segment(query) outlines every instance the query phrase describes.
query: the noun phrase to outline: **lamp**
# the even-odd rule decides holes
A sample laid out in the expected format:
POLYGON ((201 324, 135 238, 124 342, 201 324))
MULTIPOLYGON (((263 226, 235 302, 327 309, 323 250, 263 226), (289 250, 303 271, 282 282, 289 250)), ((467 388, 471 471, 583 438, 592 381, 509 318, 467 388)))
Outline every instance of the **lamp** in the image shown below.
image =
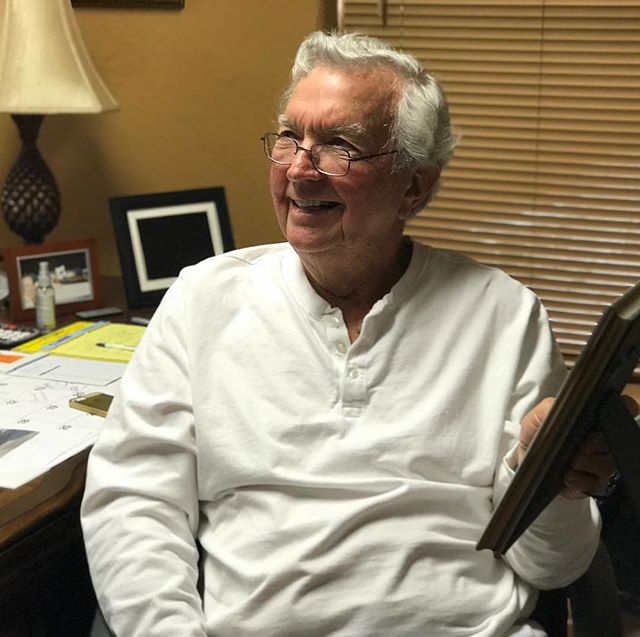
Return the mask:
POLYGON ((54 177, 37 149, 36 140, 45 114, 96 113, 117 109, 118 105, 94 67, 85 46, 69 0, 5 0, 4 20, 0 42, 0 112, 9 112, 18 129, 22 142, 22 147, 17 159, 8 174, 0 199, 7 225, 27 243, 40 243, 56 224, 60 214, 60 196, 54 177))

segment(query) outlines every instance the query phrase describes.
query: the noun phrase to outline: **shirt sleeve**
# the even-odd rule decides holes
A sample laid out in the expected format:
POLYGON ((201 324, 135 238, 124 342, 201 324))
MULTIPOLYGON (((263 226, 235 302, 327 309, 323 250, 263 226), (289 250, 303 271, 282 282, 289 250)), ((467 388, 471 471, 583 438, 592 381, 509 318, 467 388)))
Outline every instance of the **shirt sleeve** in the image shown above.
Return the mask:
POLYGON ((505 554, 505 560, 520 577, 540 590, 545 590, 567 586, 576 580, 587 570, 593 559, 598 546, 600 529, 600 518, 597 506, 592 498, 585 498, 578 500, 570 500, 558 495, 542 512, 505 554))
POLYGON ((198 553, 195 538, 198 522, 198 508, 194 430, 186 341, 183 326, 183 282, 179 279, 166 294, 121 381, 102 431, 89 459, 86 488, 81 513, 84 537, 91 574, 98 601, 109 627, 118 635, 153 637, 203 637, 205 633, 202 606, 197 589, 198 553))
MULTIPOLYGON (((504 556, 505 560, 521 579, 541 590, 563 587, 578 579, 588 568, 597 550, 600 530, 600 519, 596 503, 591 499, 571 500, 558 495, 514 543, 504 556)), ((502 444, 501 460, 496 475, 494 487, 494 500, 497 504, 504 494, 514 475, 509 461, 517 446, 520 430, 520 423, 525 414, 544 398, 556 395, 566 375, 566 367, 553 337, 545 310, 538 302, 530 321, 521 355, 521 370, 512 403, 511 417, 506 424, 502 444)))

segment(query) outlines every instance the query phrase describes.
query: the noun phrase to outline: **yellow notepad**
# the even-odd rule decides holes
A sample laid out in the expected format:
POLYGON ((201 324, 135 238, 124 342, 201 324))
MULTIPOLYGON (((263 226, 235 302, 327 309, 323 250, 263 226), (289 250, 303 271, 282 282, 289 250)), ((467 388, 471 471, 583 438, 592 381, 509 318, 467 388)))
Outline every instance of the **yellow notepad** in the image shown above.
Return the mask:
POLYGON ((131 358, 135 349, 142 337, 146 328, 142 326, 120 323, 108 323, 97 328, 86 332, 50 350, 52 354, 79 358, 123 362, 128 362, 131 358))

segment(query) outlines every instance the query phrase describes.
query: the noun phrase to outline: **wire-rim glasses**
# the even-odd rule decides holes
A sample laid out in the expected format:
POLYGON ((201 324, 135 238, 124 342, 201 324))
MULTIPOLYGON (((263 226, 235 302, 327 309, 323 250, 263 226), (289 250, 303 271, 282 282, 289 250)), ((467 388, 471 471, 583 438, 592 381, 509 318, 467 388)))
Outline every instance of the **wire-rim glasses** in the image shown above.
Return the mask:
POLYGON ((309 148, 305 148, 291 137, 277 133, 266 133, 260 138, 263 142, 265 155, 272 162, 283 165, 291 165, 295 157, 300 150, 307 152, 313 165, 318 172, 330 176, 343 176, 348 173, 351 163, 382 156, 397 153, 393 150, 364 156, 352 157, 349 151, 332 145, 319 143, 313 145, 309 148))

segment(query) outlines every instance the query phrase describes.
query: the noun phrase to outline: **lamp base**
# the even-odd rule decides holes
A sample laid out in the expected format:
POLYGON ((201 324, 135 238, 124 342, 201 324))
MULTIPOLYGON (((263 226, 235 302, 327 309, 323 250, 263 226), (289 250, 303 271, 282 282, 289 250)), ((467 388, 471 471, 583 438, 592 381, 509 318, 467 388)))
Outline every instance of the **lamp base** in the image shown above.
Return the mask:
POLYGON ((16 161, 9 172, 0 197, 5 219, 10 229, 21 237, 26 244, 42 243, 43 239, 57 224, 60 214, 60 195, 54 177, 37 149, 36 141, 44 115, 12 115, 21 137, 23 145, 16 161))

